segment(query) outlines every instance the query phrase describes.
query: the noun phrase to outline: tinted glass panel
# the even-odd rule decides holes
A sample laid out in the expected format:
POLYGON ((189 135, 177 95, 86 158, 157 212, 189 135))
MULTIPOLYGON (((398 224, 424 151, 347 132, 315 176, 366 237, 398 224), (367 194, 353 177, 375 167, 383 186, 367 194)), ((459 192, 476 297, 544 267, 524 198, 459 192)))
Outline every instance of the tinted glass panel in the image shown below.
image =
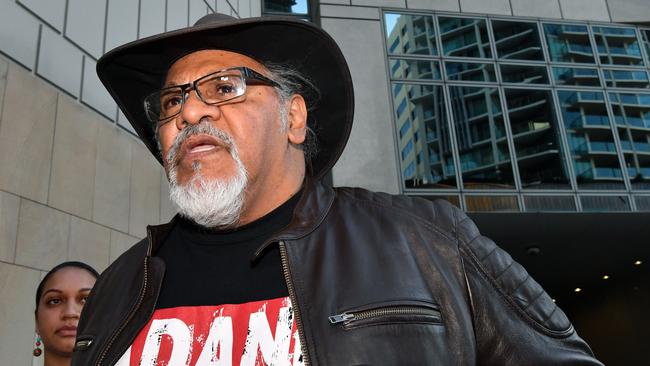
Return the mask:
POLYGON ((601 63, 606 64, 631 65, 643 65, 640 47, 636 35, 635 28, 593 27, 598 53, 601 63))
POLYGON ((650 57, 650 29, 645 29, 647 30, 641 30, 642 40, 643 43, 645 47, 646 53, 649 59, 650 57))
POLYGON ((439 66, 439 62, 435 61, 414 60, 400 59, 391 59, 389 60, 391 75, 391 79, 419 79, 440 80, 441 76, 439 66))
POLYGON ((535 84, 548 84, 548 80, 546 67, 542 66, 509 65, 508 65, 501 64, 500 66, 501 74, 503 82, 510 83, 535 84))
POLYGON ((433 17, 425 15, 408 15, 389 13, 385 14, 386 35, 388 51, 389 54, 409 54, 432 55, 437 55, 435 32, 433 24, 433 17))
POLYGON ((524 60, 538 60, 543 61, 544 59, 536 23, 501 21, 492 21, 492 25, 496 47, 498 57, 503 59, 524 60))
POLYGON ((446 17, 439 17, 439 23, 444 52, 445 56, 469 57, 490 58, 492 55, 485 20, 481 19, 446 17))
POLYGON ((602 92, 568 91, 558 91, 563 123, 566 130, 568 142, 568 148, 572 156, 578 187, 586 189, 624 189, 621 170, 602 92))
POLYGON ((650 189, 650 94, 613 93, 609 93, 609 97, 612 107, 629 177, 630 177, 633 189, 650 189))
POLYGON ((398 109, 396 113, 397 128, 399 132, 399 144, 402 172, 406 187, 411 188, 451 188, 456 187, 455 172, 450 143, 443 92, 442 86, 394 83, 393 88, 393 98, 398 109), (405 106, 401 112, 399 109, 401 105, 405 106))
POLYGON ((508 106, 508 112, 520 176, 523 188, 536 189, 569 189, 569 177, 561 147, 561 137, 555 117, 550 91, 514 89, 506 89, 506 102, 508 106))
POLYGON ((264 0, 264 10, 267 12, 290 13, 291 14, 308 14, 308 0, 264 0))
POLYGON ((445 62, 447 77, 450 80, 475 81, 492 82, 496 82, 496 77, 493 64, 485 63, 473 63, 451 62, 445 62))
POLYGON ((594 212, 619 211, 628 211, 630 210, 628 197, 624 196, 582 196, 580 198, 583 210, 583 211, 594 212))
POLYGON ((524 196, 524 202, 526 207, 526 211, 576 211, 575 202, 573 197, 569 196, 524 196))
POLYGON ((594 63, 593 51, 590 43, 587 26, 563 24, 544 24, 544 30, 548 49, 551 61, 561 62, 594 63))
POLYGON ((623 70, 605 69, 603 71, 607 87, 636 88, 649 88, 649 83, 647 72, 640 70, 623 70))
POLYGON ((553 67, 553 76, 556 84, 561 85, 597 86, 600 86, 600 80, 596 69, 573 68, 557 67, 553 67))
POLYGON ((465 197, 467 207, 467 211, 519 211, 517 199, 515 196, 476 196, 472 195, 465 197))
POLYGON ((637 210, 642 211, 650 211, 650 196, 637 196, 636 198, 635 196, 635 201, 637 208, 637 210))
POLYGON ((454 127, 456 133, 464 186, 469 189, 478 188, 514 188, 514 184, 510 160, 510 155, 506 137, 504 122, 497 88, 488 88, 449 86, 452 107, 454 127))

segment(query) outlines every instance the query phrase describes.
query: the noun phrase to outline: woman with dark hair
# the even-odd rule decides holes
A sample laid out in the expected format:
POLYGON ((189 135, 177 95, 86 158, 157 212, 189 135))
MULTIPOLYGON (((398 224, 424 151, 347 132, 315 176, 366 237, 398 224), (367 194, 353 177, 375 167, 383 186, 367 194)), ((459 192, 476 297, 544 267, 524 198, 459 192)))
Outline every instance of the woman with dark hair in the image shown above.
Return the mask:
POLYGON ((34 350, 34 356, 39 356, 44 353, 44 361, 44 366, 70 366, 72 353, 74 347, 77 329, 77 325, 81 311, 90 291, 99 275, 97 271, 90 266, 81 262, 71 261, 59 264, 50 270, 41 281, 36 292, 35 325, 37 335, 36 346, 34 350), (40 350, 42 344, 44 351, 40 350))

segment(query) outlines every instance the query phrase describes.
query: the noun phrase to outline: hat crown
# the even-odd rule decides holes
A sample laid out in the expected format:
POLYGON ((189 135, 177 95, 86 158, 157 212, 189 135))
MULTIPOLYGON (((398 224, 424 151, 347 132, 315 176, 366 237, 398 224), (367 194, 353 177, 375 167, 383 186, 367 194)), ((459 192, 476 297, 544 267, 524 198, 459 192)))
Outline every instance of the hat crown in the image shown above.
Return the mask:
POLYGON ((195 22, 193 26, 200 26, 206 24, 214 24, 229 21, 235 20, 237 19, 233 17, 225 14, 217 13, 211 13, 202 17, 195 22))

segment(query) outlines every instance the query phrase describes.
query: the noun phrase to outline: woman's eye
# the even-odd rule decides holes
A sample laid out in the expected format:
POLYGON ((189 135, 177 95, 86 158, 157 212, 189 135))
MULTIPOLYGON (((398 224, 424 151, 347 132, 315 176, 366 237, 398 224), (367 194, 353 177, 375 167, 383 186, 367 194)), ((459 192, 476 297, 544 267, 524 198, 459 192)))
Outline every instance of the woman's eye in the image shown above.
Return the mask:
POLYGON ((83 296, 81 300, 81 303, 84 304, 85 304, 88 298, 88 295, 84 296, 83 296))
POLYGON ((61 300, 57 298, 54 298, 47 300, 46 304, 49 305, 57 305, 61 303, 61 300))

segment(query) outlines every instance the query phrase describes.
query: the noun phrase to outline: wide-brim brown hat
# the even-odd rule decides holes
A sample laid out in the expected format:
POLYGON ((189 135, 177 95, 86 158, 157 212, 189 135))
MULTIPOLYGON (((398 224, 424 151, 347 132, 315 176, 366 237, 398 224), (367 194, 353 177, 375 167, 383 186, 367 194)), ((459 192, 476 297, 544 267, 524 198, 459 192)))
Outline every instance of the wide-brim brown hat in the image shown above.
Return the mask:
POLYGON ((308 125, 316 134, 317 154, 310 159, 308 173, 319 178, 332 168, 341 154, 349 136, 353 119, 354 102, 352 81, 348 67, 340 48, 326 32, 311 23, 287 17, 268 17, 239 19, 217 13, 207 15, 197 21, 193 26, 152 36, 129 43, 112 50, 99 59, 96 73, 144 143, 162 164, 162 159, 155 140, 153 124, 147 120, 143 106, 144 97, 160 88, 171 65, 180 58, 192 52, 208 49, 227 50, 248 56, 262 63, 273 63, 293 68, 308 78, 319 91, 319 95, 308 117, 308 125))

